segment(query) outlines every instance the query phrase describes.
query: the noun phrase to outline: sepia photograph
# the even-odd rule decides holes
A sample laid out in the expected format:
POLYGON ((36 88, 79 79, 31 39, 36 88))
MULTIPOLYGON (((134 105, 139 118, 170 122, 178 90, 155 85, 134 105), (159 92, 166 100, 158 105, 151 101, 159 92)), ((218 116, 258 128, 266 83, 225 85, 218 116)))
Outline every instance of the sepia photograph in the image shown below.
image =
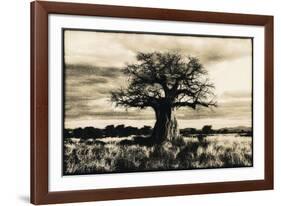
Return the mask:
POLYGON ((68 29, 63 29, 63 130, 63 175, 73 175, 184 170, 253 167, 253 39, 249 37, 211 36, 180 34, 68 29))

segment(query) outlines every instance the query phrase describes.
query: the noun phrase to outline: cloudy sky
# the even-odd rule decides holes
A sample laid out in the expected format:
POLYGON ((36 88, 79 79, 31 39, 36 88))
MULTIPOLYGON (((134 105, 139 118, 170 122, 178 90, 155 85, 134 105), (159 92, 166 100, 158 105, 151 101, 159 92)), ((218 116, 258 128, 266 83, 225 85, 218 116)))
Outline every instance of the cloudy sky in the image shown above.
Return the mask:
POLYGON ((89 126, 103 127, 109 124, 124 124, 136 126, 142 126, 146 124, 152 125, 154 121, 154 113, 151 109, 142 110, 117 108, 110 102, 110 96, 109 92, 120 87, 124 87, 128 84, 127 77, 123 75, 121 70, 126 64, 135 62, 136 53, 139 51, 144 52, 163 51, 176 51, 188 56, 195 56, 199 58, 204 66, 208 70, 210 80, 214 83, 218 104, 218 108, 194 110, 188 108, 180 109, 176 112, 179 122, 181 128, 188 126, 199 127, 205 124, 213 124, 214 127, 235 126, 243 125, 247 126, 251 126, 252 55, 252 43, 251 39, 209 37, 179 36, 125 33, 117 33, 86 31, 65 30, 64 35, 65 49, 64 47, 65 67, 65 126, 69 128, 89 126))

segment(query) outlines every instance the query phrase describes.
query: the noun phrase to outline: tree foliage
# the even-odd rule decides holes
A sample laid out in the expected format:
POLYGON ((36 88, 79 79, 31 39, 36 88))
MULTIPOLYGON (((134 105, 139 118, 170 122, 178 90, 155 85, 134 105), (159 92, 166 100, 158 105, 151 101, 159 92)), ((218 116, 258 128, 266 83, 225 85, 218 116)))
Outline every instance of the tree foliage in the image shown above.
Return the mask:
POLYGON ((217 106, 214 93, 213 94, 214 87, 213 83, 210 82, 207 76, 207 71, 196 57, 187 57, 175 52, 167 52, 163 53, 157 52, 145 53, 139 52, 136 57, 137 63, 133 64, 129 64, 124 68, 124 72, 129 78, 129 84, 127 88, 121 88, 111 93, 111 100, 119 106, 144 108, 151 107, 156 110, 164 104, 172 108, 187 107, 195 109, 199 106, 206 107, 213 106, 217 106))

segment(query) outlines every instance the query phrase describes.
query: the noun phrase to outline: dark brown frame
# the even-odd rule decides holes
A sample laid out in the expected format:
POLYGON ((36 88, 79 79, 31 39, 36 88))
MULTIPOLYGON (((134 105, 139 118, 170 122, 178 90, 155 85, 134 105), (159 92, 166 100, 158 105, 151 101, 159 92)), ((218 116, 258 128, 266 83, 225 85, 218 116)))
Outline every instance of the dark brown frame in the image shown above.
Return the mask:
POLYGON ((197 194, 230 192, 273 189, 274 180, 273 179, 273 16, 224 13, 193 11, 131 7, 68 3, 35 1, 31 3, 31 203, 36 204, 61 203, 87 201, 109 200, 135 198, 156 197, 197 194), (264 136, 265 140, 265 180, 259 180, 224 182, 211 183, 189 184, 156 186, 125 188, 84 190, 52 192, 48 192, 48 14, 63 14, 114 17, 127 18, 150 19, 176 21, 184 21, 214 23, 264 26, 265 30, 265 77, 264 81, 265 93, 265 132, 264 136))

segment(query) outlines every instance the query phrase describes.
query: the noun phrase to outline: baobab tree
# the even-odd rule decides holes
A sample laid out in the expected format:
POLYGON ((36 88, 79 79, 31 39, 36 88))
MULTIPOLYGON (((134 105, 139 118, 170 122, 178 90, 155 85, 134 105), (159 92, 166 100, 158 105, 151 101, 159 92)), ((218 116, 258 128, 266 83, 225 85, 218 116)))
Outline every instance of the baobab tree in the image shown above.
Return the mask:
POLYGON ((111 100, 116 103, 117 106, 132 107, 143 109, 151 107, 155 112, 156 121, 153 130, 152 137, 155 143, 161 143, 166 140, 170 140, 179 136, 178 124, 174 112, 177 109, 181 107, 188 107, 194 109, 201 107, 217 106, 215 99, 214 101, 215 96, 213 92, 215 86, 209 80, 207 76, 207 71, 200 62, 198 58, 192 57, 186 57, 176 52, 157 52, 145 53, 139 52, 136 57, 137 62, 134 64, 128 64, 124 69, 124 74, 129 76, 128 83, 129 81, 128 88, 121 88, 115 91, 111 92, 111 100))

